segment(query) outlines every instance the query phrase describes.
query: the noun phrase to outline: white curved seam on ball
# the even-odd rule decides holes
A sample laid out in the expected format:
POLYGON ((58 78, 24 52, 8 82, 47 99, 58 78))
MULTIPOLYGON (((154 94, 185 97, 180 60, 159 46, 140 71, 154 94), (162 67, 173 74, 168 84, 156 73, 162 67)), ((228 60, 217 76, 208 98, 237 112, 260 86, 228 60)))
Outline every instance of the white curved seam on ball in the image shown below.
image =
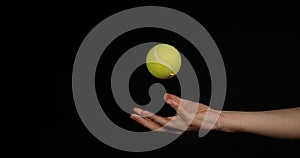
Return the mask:
POLYGON ((174 73, 174 71, 172 67, 166 62, 161 59, 158 55, 157 50, 157 46, 155 46, 154 49, 154 53, 156 60, 157 60, 161 63, 168 67, 171 71, 171 73, 174 73))

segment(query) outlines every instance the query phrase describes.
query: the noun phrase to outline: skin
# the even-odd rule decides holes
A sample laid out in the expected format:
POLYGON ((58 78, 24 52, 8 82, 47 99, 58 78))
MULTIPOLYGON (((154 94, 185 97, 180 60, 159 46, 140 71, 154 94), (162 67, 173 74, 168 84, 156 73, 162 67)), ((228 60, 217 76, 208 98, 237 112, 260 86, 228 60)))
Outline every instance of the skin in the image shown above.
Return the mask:
POLYGON ((129 116, 138 123, 150 129, 150 130, 174 133, 181 133, 185 131, 197 131, 201 128, 205 130, 216 130, 226 132, 246 132, 261 135, 277 138, 290 139, 300 139, 300 107, 296 108, 277 110, 254 112, 226 111, 216 111, 203 104, 183 99, 171 94, 165 94, 164 96, 165 102, 177 111, 177 115, 168 117, 162 117, 147 111, 137 108, 132 109, 137 113, 129 116), (207 119, 203 119, 206 115, 207 119), (217 121, 214 123, 214 118, 217 121))

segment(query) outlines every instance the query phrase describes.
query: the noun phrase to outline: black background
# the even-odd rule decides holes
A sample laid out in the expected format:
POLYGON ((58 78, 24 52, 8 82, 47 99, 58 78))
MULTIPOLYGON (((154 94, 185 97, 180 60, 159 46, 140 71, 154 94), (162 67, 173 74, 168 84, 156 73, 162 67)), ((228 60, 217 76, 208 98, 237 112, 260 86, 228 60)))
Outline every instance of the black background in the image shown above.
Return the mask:
MULTIPOLYGON (((116 150, 98 141, 83 125, 76 111, 72 95, 72 68, 76 53, 83 39, 91 29, 105 18, 115 13, 132 7, 148 5, 156 5, 170 7, 186 13, 201 23, 209 32, 217 44, 222 54, 227 73, 228 86, 224 110, 232 110, 255 111, 296 107, 300 104, 299 93, 299 69, 300 65, 297 58, 299 51, 299 18, 297 8, 292 5, 281 5, 274 6, 269 4, 265 6, 261 4, 200 4, 183 1, 134 1, 120 2, 111 0, 106 2, 97 3, 87 2, 29 2, 21 1, 17 3, 18 10, 17 23, 19 27, 18 31, 22 32, 20 39, 24 43, 24 47, 37 52, 36 56, 39 61, 52 61, 46 63, 51 75, 51 84, 55 83, 54 92, 47 98, 55 103, 50 106, 43 106, 41 113, 41 121, 39 125, 40 147, 39 151, 42 157, 54 156, 59 157, 70 157, 77 156, 90 157, 94 156, 104 157, 102 153, 107 153, 113 156, 120 154, 124 156, 161 156, 166 152, 169 158, 180 154, 192 157, 210 156, 214 157, 218 156, 227 157, 249 157, 266 155, 284 157, 294 155, 299 156, 299 142, 294 140, 282 140, 244 133, 226 133, 213 131, 203 138, 198 138, 196 133, 185 133, 168 146, 154 151, 143 153, 133 153, 116 150)), ((186 41, 177 35, 164 30, 147 28, 149 29, 134 30, 121 36, 106 49, 106 57, 112 62, 103 62, 103 67, 98 65, 96 77, 96 85, 106 87, 98 80, 109 81, 109 70, 102 70, 104 66, 108 67, 118 58, 107 55, 111 51, 117 51, 121 53, 134 45, 148 41, 158 41, 172 44, 190 56, 189 60, 194 64, 198 73, 207 76, 207 70, 202 58, 194 55, 198 52, 186 41), (99 71, 105 74, 103 78, 99 77, 99 71)), ((123 113, 113 105, 109 93, 98 91, 98 97, 105 104, 106 112, 113 121, 122 127, 132 130, 146 130, 129 119, 127 114, 123 113)), ((137 82, 139 88, 130 88, 131 94, 138 104, 146 104, 149 100, 147 85, 159 81, 148 76, 149 82, 137 82)), ((209 103, 209 77, 202 77, 200 86, 205 88, 200 100, 204 103, 209 103)), ((168 92, 179 94, 176 78, 172 78, 169 82, 163 81, 168 92)), ((143 65, 132 76, 131 85, 146 75, 143 65)), ((159 114, 166 115, 172 113, 171 109, 166 108, 159 114)), ((50 82, 46 82, 40 86, 45 86, 50 82)))

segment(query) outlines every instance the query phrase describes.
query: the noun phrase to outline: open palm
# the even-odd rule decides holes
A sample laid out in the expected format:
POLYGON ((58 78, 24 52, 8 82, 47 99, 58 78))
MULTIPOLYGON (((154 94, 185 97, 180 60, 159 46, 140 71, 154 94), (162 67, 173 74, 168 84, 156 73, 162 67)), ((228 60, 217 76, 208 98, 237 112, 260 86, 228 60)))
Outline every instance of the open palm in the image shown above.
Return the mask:
POLYGON ((208 130, 217 128, 218 123, 214 124, 215 123, 214 119, 218 118, 219 112, 210 108, 206 105, 199 103, 183 99, 171 94, 165 94, 164 98, 167 104, 169 105, 177 111, 177 114, 174 116, 166 117, 162 117, 152 113, 138 108, 134 108, 134 111, 138 114, 131 114, 131 118, 137 122, 151 130, 160 131, 164 131, 174 133, 181 133, 184 131, 198 131, 200 128, 208 130))

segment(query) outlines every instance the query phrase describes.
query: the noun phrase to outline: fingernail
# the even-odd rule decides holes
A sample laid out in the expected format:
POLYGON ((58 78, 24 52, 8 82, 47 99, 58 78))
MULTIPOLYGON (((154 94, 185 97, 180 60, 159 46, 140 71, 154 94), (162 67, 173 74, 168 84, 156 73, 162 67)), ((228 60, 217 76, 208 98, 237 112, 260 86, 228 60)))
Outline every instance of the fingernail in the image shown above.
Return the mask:
POLYGON ((166 102, 169 104, 171 104, 173 101, 174 100, 168 99, 166 102))
POLYGON ((139 114, 142 110, 139 108, 135 108, 137 107, 133 108, 133 111, 139 114))
POLYGON ((142 115, 145 117, 147 117, 151 115, 153 115, 148 111, 142 111, 142 115))
POLYGON ((136 119, 133 115, 132 113, 130 116, 131 119, 136 120, 136 119))
POLYGON ((164 97, 164 99, 165 101, 167 97, 167 93, 165 93, 163 97, 164 97))

